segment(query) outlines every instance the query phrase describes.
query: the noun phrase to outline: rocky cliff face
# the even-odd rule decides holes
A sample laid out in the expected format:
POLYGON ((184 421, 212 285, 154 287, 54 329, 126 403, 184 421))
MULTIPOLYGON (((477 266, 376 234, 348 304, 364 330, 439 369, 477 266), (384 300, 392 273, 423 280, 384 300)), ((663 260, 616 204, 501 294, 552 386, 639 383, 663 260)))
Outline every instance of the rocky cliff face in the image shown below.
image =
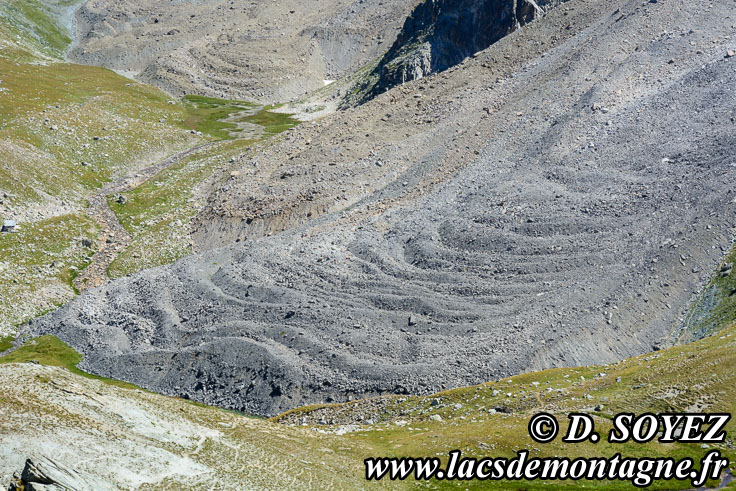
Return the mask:
POLYGON ((395 42, 366 80, 358 92, 358 101, 362 102, 397 85, 424 77, 432 73, 444 70, 459 63, 466 58, 484 49, 565 0, 424 0, 409 16, 395 42))

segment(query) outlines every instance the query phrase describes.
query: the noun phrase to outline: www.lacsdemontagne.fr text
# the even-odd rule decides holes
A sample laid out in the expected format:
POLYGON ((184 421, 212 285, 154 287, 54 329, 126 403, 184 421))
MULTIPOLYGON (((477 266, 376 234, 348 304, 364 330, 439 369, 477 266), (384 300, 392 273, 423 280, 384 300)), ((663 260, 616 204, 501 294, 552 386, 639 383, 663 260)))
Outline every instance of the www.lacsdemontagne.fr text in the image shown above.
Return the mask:
POLYGON ((550 480, 571 481, 586 480, 627 481, 638 487, 647 487, 656 481, 669 480, 690 481, 695 488, 701 486, 709 479, 717 479, 729 464, 729 460, 721 456, 719 450, 710 450, 699 462, 699 467, 692 458, 675 459, 671 458, 624 458, 619 453, 611 457, 598 457, 570 459, 563 457, 547 457, 543 458, 529 457, 529 452, 523 449, 514 458, 463 458, 460 450, 449 451, 448 465, 443 467, 440 458, 365 458, 366 480, 404 480, 411 477, 418 480, 480 480, 491 481, 550 480))

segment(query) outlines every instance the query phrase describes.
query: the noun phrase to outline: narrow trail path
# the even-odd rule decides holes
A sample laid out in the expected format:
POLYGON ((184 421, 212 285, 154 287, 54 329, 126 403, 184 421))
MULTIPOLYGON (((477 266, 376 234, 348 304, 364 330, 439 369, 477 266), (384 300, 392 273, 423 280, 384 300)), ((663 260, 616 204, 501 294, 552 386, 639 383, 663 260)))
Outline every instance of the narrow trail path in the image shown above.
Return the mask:
POLYGON ((120 252, 130 244, 131 237, 119 221, 116 215, 108 206, 107 197, 112 194, 126 192, 136 188, 154 176, 192 154, 220 143, 220 140, 195 146, 175 154, 162 161, 110 182, 101 188, 90 200, 90 206, 87 211, 88 215, 97 222, 101 229, 99 240, 99 248, 92 258, 92 262, 74 279, 74 286, 80 292, 102 285, 110 280, 107 274, 108 268, 120 252))

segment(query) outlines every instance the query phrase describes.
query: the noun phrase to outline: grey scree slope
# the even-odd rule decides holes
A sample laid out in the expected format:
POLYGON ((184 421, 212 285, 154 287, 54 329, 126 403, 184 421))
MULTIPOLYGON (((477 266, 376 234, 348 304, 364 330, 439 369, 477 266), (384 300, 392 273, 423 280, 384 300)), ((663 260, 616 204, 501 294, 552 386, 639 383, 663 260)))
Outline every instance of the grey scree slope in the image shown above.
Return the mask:
MULTIPOLYGON (((328 214, 284 233, 198 254, 167 267, 146 271, 91 291, 28 327, 27 334, 53 333, 85 354, 82 368, 159 391, 267 416, 304 404, 393 392, 425 393, 543 367, 608 362, 672 342, 678 335, 678 319, 694 292, 730 246, 734 215, 736 62, 723 59, 734 22, 732 2, 694 2, 671 0, 657 3, 572 0, 570 18, 587 15, 590 21, 573 37, 499 83, 484 79, 482 64, 562 16, 556 13, 506 38, 479 57, 424 83, 426 98, 456 90, 446 117, 426 132, 438 138, 407 137, 405 145, 422 145, 423 157, 412 162, 397 180, 368 194, 348 212, 328 214), (442 174, 466 144, 478 144, 480 153, 468 152, 454 172, 442 174), (451 138, 462 121, 463 136, 455 143, 451 138), (438 183, 416 191, 429 175, 438 183), (489 101, 494 102, 491 116, 482 116, 489 101), (609 112, 591 110, 592 103, 610 108, 609 112)), ((357 116, 383 110, 390 93, 358 109, 357 116)))
POLYGON ((409 13, 416 0, 264 0, 248 2, 227 0, 173 2, 169 0, 97 0, 84 2, 76 15, 78 41, 70 53, 71 59, 78 62, 99 65, 137 75, 139 79, 159 86, 176 95, 194 94, 271 102, 282 102, 303 97, 305 93, 322 87, 324 79, 336 79, 346 75, 378 56, 392 43, 404 17, 409 13))

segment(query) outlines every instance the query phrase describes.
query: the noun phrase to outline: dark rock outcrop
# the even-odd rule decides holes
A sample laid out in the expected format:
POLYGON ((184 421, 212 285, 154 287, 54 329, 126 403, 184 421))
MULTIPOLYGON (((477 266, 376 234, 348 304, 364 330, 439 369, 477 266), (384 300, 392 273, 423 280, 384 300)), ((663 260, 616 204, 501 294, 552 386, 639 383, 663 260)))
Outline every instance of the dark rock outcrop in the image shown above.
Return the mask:
POLYGON ((417 6, 413 13, 407 19, 397 39, 356 93, 359 98, 358 102, 363 102, 393 87, 409 81, 422 78, 432 73, 445 70, 459 63, 533 20, 546 10, 566 0, 426 0, 417 6))

